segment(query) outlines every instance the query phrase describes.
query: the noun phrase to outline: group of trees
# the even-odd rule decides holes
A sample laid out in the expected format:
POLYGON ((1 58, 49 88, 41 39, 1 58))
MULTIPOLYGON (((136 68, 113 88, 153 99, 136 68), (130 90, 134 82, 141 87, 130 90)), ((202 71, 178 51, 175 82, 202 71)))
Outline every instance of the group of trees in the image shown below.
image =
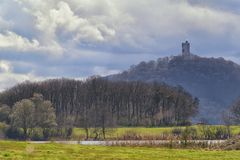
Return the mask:
POLYGON ((8 137, 13 138, 21 138, 25 139, 33 136, 31 135, 35 133, 37 128, 37 133, 42 132, 43 137, 48 138, 48 130, 56 126, 57 126, 56 121, 55 111, 50 101, 45 101, 42 96, 41 94, 34 94, 32 98, 28 99, 23 99, 17 102, 11 107, 10 107, 6 105, 2 105, 0 108, 0 122, 4 122, 10 125, 10 126, 6 132, 8 137), (24 130, 23 131, 22 135, 20 135, 20 129, 24 130))
MULTIPOLYGON (((56 116, 56 122, 59 127, 66 128, 68 132, 71 132, 72 126, 85 128, 87 139, 89 128, 96 128, 96 138, 98 138, 100 133, 104 138, 105 136, 106 128, 110 128, 116 126, 151 126, 174 125, 184 125, 190 121, 190 118, 196 114, 198 110, 198 99, 193 97, 180 87, 171 87, 165 84, 153 83, 113 81, 109 81, 105 79, 97 77, 93 77, 85 81, 81 81, 65 79, 60 79, 48 80, 43 82, 35 83, 26 82, 18 85, 1 93, 0 98, 0 102, 9 106, 13 106, 13 111, 12 115, 19 113, 18 109, 22 107, 28 107, 29 117, 25 120, 34 122, 35 127, 39 127, 44 128, 45 122, 42 120, 50 118, 49 121, 54 122, 55 118, 53 114, 45 114, 40 106, 50 106, 53 104, 56 116), (37 97, 31 98, 35 92, 42 94, 41 103, 39 101, 37 97), (43 119, 38 119, 38 117, 44 117, 43 119), (43 99, 49 100, 46 103, 43 99), (30 99, 32 100, 21 100, 24 99, 30 99), (44 114, 40 116, 37 114, 44 114), (49 118, 43 116, 50 116, 49 118), (38 122, 44 122, 42 124, 38 122)), ((13 123, 13 124, 24 128, 24 125, 20 123, 18 119, 12 119, 12 121, 7 118, 6 121, 13 123)), ((0 108, 0 119, 5 113, 9 110, 2 107, 0 108), (1 113, 1 110, 5 111, 1 113)), ((50 126, 45 127, 47 128, 54 126, 55 123, 46 123, 50 126)), ((47 113, 54 111, 48 107, 47 113)), ((32 129, 32 124, 28 127, 32 129)))
POLYGON ((223 120, 226 125, 229 126, 233 124, 238 125, 240 124, 240 96, 228 109, 227 111, 223 113, 223 120))

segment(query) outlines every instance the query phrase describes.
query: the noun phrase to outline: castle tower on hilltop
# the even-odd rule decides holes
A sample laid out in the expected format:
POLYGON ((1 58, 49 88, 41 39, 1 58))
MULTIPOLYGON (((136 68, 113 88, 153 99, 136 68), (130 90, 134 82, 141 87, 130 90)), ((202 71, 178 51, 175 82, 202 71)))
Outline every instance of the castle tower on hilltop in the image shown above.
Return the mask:
POLYGON ((190 44, 187 40, 186 42, 182 43, 182 56, 187 57, 189 57, 191 55, 190 50, 190 44))

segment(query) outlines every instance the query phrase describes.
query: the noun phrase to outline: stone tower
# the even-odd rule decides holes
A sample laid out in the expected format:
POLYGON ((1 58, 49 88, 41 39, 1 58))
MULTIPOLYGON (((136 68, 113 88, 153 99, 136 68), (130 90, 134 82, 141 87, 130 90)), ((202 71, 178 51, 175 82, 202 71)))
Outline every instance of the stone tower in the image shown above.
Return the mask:
POLYGON ((182 56, 187 57, 189 57, 191 55, 190 52, 190 44, 187 40, 185 43, 182 43, 182 56))

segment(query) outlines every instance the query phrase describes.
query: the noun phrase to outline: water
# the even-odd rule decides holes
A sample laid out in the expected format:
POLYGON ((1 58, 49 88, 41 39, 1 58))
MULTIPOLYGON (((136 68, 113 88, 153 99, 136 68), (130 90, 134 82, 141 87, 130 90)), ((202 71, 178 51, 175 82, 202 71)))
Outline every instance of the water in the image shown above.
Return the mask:
MULTIPOLYGON (((29 143, 41 144, 50 143, 55 142, 53 143, 66 144, 72 144, 89 145, 98 145, 105 146, 122 145, 158 145, 172 143, 181 143, 181 141, 177 140, 176 141, 162 140, 117 140, 113 141, 29 141, 29 143)), ((202 143, 207 143, 208 145, 219 144, 224 142, 227 140, 189 140, 188 143, 197 143, 195 144, 202 143)))

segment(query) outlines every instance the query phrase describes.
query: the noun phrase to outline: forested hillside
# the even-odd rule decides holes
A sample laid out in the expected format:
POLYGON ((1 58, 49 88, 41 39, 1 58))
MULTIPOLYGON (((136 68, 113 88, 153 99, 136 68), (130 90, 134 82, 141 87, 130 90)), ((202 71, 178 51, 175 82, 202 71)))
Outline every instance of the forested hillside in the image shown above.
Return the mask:
POLYGON ((232 61, 228 61, 222 58, 206 58, 193 55, 191 57, 177 56, 172 57, 160 58, 156 61, 144 62, 132 67, 128 70, 120 74, 114 75, 109 76, 108 79, 116 81, 120 80, 127 81, 131 81, 154 82, 166 83, 173 86, 181 85, 185 89, 194 96, 200 99, 200 106, 197 121, 203 120, 210 123, 217 124, 222 123, 222 115, 228 108, 240 95, 240 66, 232 61))
POLYGON ((17 101, 32 97, 34 93, 38 93, 42 94, 45 100, 50 100, 55 108, 58 126, 74 126, 86 128, 91 127, 129 126, 150 126, 173 125, 182 125, 189 123, 189 119, 197 113, 198 109, 198 100, 185 91, 180 87, 171 87, 165 84, 137 82, 129 82, 117 81, 113 82, 97 77, 82 81, 66 79, 54 79, 36 83, 26 82, 18 85, 5 91, 0 94, 0 102, 12 107, 17 101))

